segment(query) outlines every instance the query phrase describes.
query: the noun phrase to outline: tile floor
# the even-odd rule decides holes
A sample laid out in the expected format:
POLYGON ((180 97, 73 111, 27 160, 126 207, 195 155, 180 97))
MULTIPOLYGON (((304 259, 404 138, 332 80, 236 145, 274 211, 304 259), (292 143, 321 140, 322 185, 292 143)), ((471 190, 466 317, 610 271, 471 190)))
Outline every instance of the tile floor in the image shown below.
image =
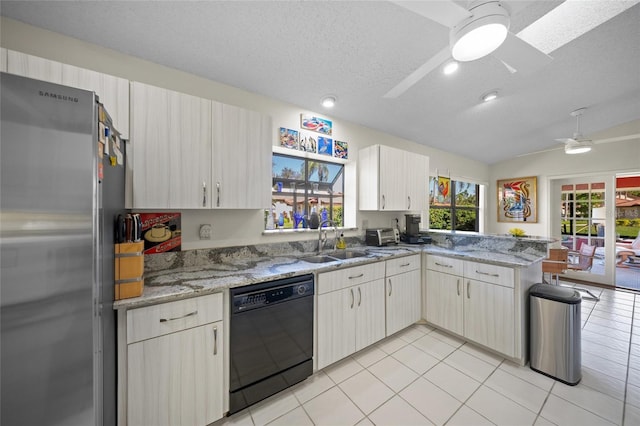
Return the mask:
POLYGON ((589 287, 601 300, 597 302, 586 300, 582 301, 582 381, 575 387, 568 386, 482 350, 425 325, 414 325, 315 374, 305 381, 241 412, 215 423, 214 425, 429 425, 640 425, 640 294, 589 287))

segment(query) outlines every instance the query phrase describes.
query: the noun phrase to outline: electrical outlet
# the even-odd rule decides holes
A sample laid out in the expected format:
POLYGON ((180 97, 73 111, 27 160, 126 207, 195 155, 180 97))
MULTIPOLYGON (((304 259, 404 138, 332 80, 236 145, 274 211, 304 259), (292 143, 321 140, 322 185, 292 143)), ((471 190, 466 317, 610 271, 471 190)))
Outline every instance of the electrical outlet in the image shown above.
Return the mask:
POLYGON ((199 230, 199 238, 202 240, 210 240, 211 238, 212 226, 209 224, 201 224, 199 230))

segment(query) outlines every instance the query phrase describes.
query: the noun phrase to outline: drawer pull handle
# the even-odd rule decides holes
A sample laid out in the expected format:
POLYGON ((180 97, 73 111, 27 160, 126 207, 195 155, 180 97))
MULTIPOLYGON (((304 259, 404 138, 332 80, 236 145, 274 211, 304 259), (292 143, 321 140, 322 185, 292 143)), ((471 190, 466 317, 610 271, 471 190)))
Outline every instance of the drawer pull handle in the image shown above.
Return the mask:
POLYGON ((361 288, 359 286, 358 288, 358 292, 359 296, 358 307, 361 306, 362 296, 361 292, 361 288))
POLYGON ((475 272, 478 274, 483 275, 495 277, 499 277, 499 274, 493 273, 489 273, 476 270, 475 272))
POLYGON ((349 276, 348 279, 353 279, 360 278, 364 276, 364 273, 361 273, 361 274, 354 276, 349 276))
POLYGON ((406 264, 401 264, 400 267, 406 267, 411 265, 411 263, 404 263, 406 264))
POLYGON ((217 195, 216 206, 219 207, 220 207, 220 186, 221 186, 220 182, 218 182, 216 183, 217 191, 217 195))
POLYGON ((203 181, 203 198, 202 207, 206 207, 206 198, 207 194, 206 181, 203 181))
POLYGON ((389 284, 389 296, 393 295, 392 294, 392 283, 391 279, 388 280, 389 284))
POLYGON ((457 282, 457 295, 460 296, 460 279, 458 279, 457 282))
POLYGON ((452 265, 437 263, 439 262, 435 262, 436 265, 438 266, 450 268, 454 268, 453 267, 452 265))
POLYGON ((467 284, 467 298, 470 299, 470 281, 468 281, 467 284))
POLYGON ((188 317, 193 316, 198 314, 198 310, 194 311, 179 317, 171 318, 168 319, 162 318, 159 320, 161 323, 172 321, 185 318, 188 317))
POLYGON ((217 327, 214 327, 213 330, 214 342, 213 355, 217 355, 217 339, 218 341, 217 334, 217 327))
POLYGON ((353 308, 355 299, 354 296, 353 288, 351 289, 350 290, 351 298, 351 302, 350 309, 352 309, 353 308))

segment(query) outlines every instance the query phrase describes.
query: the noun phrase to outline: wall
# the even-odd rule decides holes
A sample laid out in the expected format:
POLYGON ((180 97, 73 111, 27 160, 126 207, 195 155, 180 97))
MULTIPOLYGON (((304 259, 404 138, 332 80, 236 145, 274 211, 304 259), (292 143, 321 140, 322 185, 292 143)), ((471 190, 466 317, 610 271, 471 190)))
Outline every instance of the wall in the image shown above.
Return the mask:
MULTIPOLYGON (((551 229, 551 215, 559 214, 557 211, 551 212, 548 197, 550 181, 554 179, 592 175, 607 175, 612 186, 616 173, 636 172, 640 174, 640 138, 621 142, 595 144, 591 152, 578 155, 566 155, 562 148, 552 151, 524 156, 492 165, 490 169, 490 179, 487 216, 488 232, 493 233, 506 233, 510 228, 517 227, 524 229, 527 234, 541 236, 552 236, 555 230, 551 229), (497 205, 496 180, 502 179, 528 176, 537 176, 538 211, 539 223, 531 224, 520 224, 497 222, 497 205)), ((626 134, 640 134, 640 119, 624 126, 626 134)), ((607 209, 608 213, 613 214, 613 204, 607 209)), ((596 137, 606 137, 606 132, 596 137)), ((611 132, 620 130, 612 128, 611 132)))
MULTIPOLYGON (((488 183, 489 168, 486 164, 402 139, 348 122, 336 119, 319 111, 308 111, 295 106, 143 60, 2 17, 0 29, 0 40, 2 47, 101 72, 243 107, 272 115, 274 128, 273 139, 274 146, 278 144, 277 132, 279 127, 298 128, 300 113, 312 113, 332 119, 334 123, 334 139, 349 141, 349 154, 351 161, 347 169, 347 179, 345 183, 355 203, 356 197, 355 167, 358 149, 377 143, 388 145, 429 156, 431 173, 447 171, 452 176, 480 183, 488 183)), ((314 238, 316 234, 304 233, 277 235, 263 235, 263 211, 218 210, 214 211, 187 210, 183 212, 183 249, 217 247, 243 244, 254 244, 314 238), (210 223, 213 227, 213 240, 200 241, 197 236, 199 224, 210 223)), ((359 227, 391 226, 395 217, 403 218, 403 212, 388 213, 366 212, 357 212, 354 224, 359 227)), ((346 232, 347 236, 363 232, 361 230, 346 232)), ((425 192, 429 189, 425 182, 425 192)))

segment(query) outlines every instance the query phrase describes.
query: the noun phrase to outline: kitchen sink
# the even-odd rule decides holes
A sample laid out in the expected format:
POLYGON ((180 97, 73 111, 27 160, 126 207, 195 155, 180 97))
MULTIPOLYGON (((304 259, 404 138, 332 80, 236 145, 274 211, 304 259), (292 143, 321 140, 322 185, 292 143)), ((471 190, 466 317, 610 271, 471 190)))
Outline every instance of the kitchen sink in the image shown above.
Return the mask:
POLYGON ((367 256, 367 252, 355 251, 341 251, 334 251, 326 253, 326 254, 310 256, 299 258, 305 262, 314 263, 325 263, 355 258, 367 256))

